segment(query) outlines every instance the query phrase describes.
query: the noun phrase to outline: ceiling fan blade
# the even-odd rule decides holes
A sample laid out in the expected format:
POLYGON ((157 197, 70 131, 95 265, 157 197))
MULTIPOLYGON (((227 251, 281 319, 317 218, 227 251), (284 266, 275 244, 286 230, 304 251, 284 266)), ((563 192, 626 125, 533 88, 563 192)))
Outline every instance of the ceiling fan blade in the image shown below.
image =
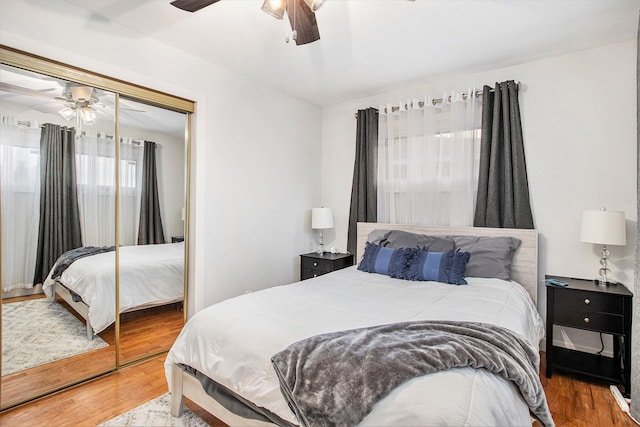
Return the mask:
POLYGON ((8 83, 0 82, 0 92, 8 92, 14 94, 43 98, 49 100, 53 100, 60 96, 57 93, 45 92, 14 85, 8 83))
POLYGON ((319 30, 314 12, 308 7, 304 0, 287 0, 287 13, 292 30, 295 30, 297 34, 296 41, 296 45, 304 45, 319 40, 320 38, 319 30))
POLYGON ((215 3, 220 0, 173 0, 170 4, 180 9, 190 12, 195 12, 203 8, 215 3))

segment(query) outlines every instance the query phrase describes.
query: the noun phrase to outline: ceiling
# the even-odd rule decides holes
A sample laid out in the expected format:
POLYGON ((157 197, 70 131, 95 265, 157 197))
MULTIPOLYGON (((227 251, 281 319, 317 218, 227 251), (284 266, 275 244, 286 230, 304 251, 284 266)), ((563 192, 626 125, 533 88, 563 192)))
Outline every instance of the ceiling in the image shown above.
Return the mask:
POLYGON ((263 83, 267 86, 319 105, 327 105, 375 94, 409 83, 423 81, 452 72, 476 73, 576 51, 634 39, 637 31, 640 0, 329 0, 316 12, 321 40, 301 47, 284 41, 290 29, 287 19, 278 21, 260 10, 262 0, 223 0, 195 13, 188 13, 171 6, 169 0, 65 0, 70 4, 89 12, 90 19, 118 24, 263 83))
POLYGON ((290 29, 287 20, 278 21, 260 10, 262 0, 223 0, 195 13, 184 12, 170 5, 168 0, 68 0, 66 1, 88 11, 96 18, 112 21, 261 82, 268 86, 319 105, 326 105, 379 93, 406 83, 421 81, 453 71, 474 73, 636 38, 640 0, 329 0, 316 12, 321 40, 301 47, 284 41, 290 29))

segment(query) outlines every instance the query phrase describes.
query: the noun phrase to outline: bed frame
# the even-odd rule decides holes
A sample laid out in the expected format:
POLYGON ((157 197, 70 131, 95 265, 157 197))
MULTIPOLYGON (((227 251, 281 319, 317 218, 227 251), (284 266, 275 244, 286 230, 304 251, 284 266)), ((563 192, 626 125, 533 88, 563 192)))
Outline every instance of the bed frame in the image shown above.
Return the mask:
MULTIPOLYGON (((93 330, 89 318, 89 306, 83 301, 74 301, 73 297, 68 288, 56 280, 51 289, 52 292, 51 303, 57 303, 57 296, 59 296, 85 320, 86 326, 86 335, 88 340, 93 340, 94 336, 93 330)), ((157 304, 151 303, 135 307, 121 312, 121 314, 167 305, 182 301, 182 299, 177 299, 179 300, 168 302, 164 302, 161 304, 157 304)))
POLYGON ((81 301, 74 301, 71 292, 66 287, 62 285, 57 281, 52 286, 52 293, 51 300, 52 304, 57 303, 57 296, 59 296, 68 304, 85 320, 86 326, 86 334, 88 340, 93 340, 94 334, 89 318, 89 306, 81 301))
MULTIPOLYGON (((538 234, 536 230, 531 230, 496 228, 446 227, 399 225, 376 223, 358 223, 357 230, 357 249, 356 260, 360 260, 370 232, 374 230, 401 230, 416 233, 439 236, 452 235, 491 236, 506 236, 519 238, 522 243, 515 253, 512 262, 511 271, 512 279, 522 285, 527 291, 535 303, 537 302, 538 274, 538 234)), ((274 425, 262 421, 252 420, 241 417, 229 411, 208 395, 198 380, 179 365, 173 364, 172 369, 172 378, 170 390, 171 396, 171 414, 176 417, 182 415, 184 408, 184 398, 186 397, 228 425, 259 426, 274 425)))

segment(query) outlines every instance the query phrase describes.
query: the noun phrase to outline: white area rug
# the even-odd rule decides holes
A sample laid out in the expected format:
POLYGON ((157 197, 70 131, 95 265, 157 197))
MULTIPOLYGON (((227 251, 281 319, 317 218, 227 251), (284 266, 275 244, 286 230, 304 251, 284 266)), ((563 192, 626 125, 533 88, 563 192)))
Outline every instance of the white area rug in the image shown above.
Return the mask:
POLYGON ((104 347, 108 345, 104 340, 97 336, 91 341, 86 338, 86 325, 78 319, 60 304, 56 303, 52 304, 47 298, 2 304, 2 376, 104 347))
POLYGON ((148 402, 130 411, 116 417, 100 425, 99 427, 127 426, 126 427, 150 426, 161 427, 159 426, 193 427, 207 427, 208 425, 199 417, 189 410, 185 409, 183 415, 178 418, 173 417, 170 412, 170 393, 165 393, 159 397, 148 402))

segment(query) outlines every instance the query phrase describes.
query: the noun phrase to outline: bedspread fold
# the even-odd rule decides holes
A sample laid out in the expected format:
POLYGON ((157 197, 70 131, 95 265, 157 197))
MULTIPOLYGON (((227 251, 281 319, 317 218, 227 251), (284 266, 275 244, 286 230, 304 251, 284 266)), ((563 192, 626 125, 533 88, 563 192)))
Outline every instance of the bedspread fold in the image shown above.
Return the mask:
POLYGON ((272 362, 278 377, 283 395, 302 426, 355 426, 364 419, 377 401, 383 398, 399 385, 415 377, 454 368, 471 367, 477 369, 485 369, 514 383, 518 388, 533 415, 545 426, 554 425, 538 375, 539 353, 521 337, 502 327, 483 323, 459 321, 411 321, 323 334, 298 341, 272 357, 272 362))

